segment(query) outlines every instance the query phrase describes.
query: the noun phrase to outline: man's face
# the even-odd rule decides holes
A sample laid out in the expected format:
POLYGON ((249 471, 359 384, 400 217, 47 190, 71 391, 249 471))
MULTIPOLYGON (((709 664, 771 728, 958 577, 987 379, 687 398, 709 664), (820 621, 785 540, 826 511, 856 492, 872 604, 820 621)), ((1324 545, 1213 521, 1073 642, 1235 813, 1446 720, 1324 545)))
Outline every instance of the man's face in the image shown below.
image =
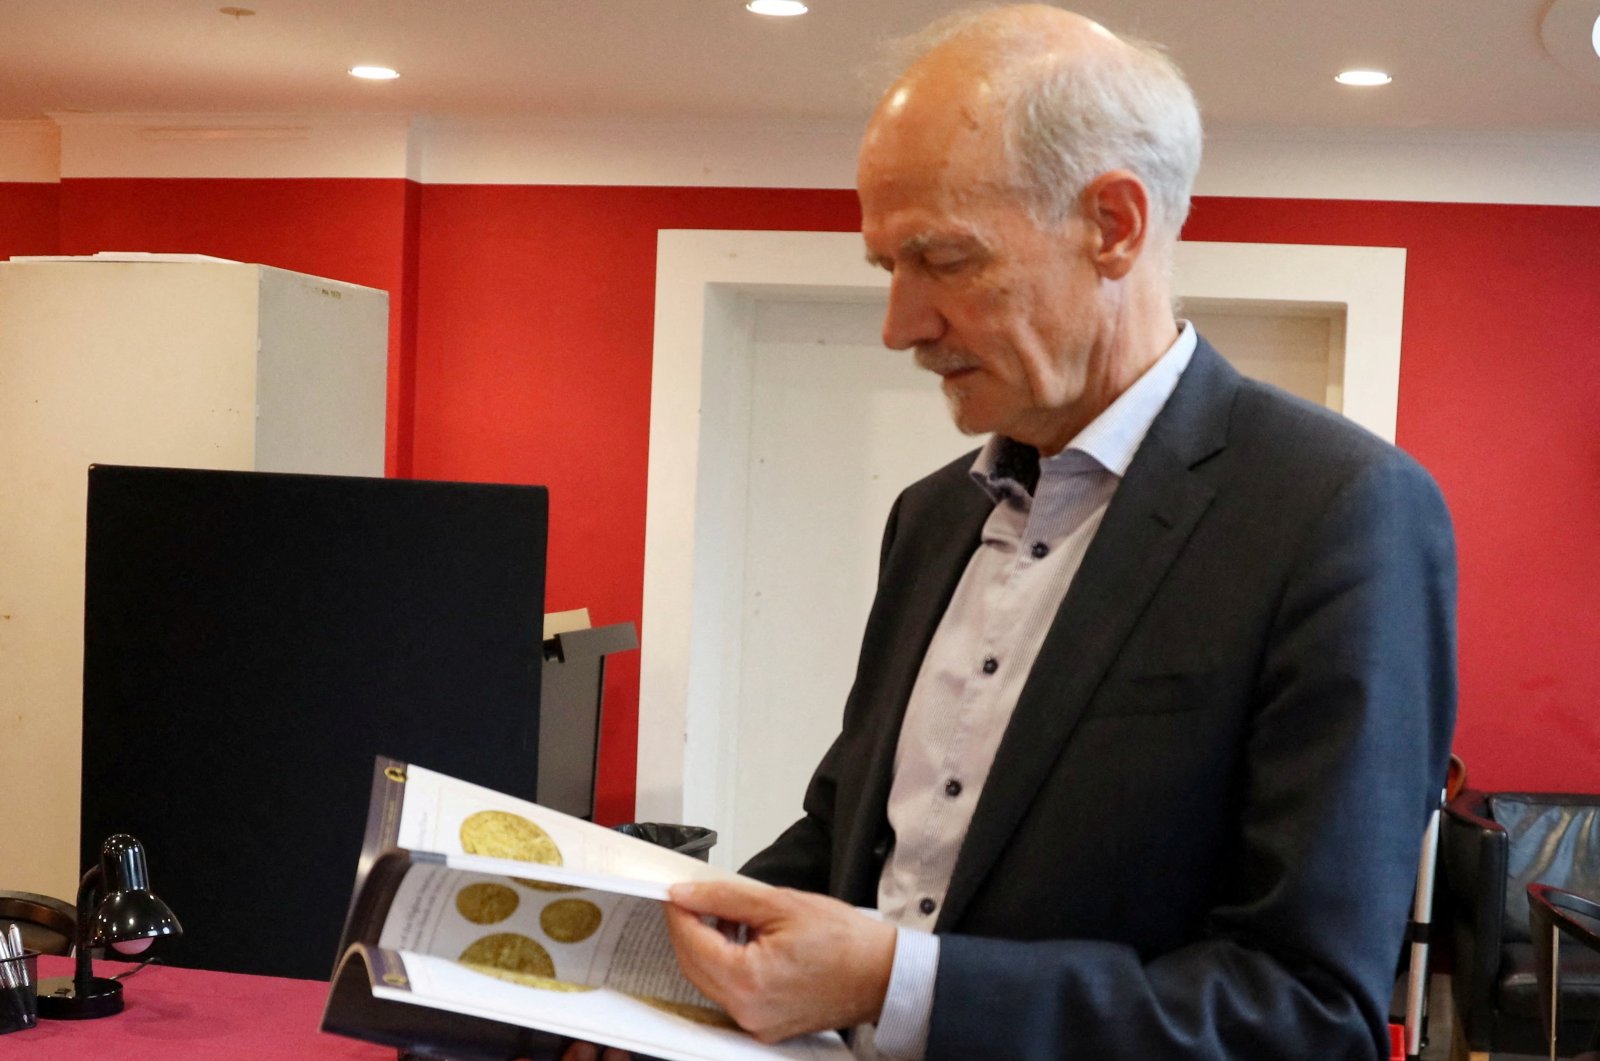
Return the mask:
POLYGON ((958 428, 970 434, 998 432, 1053 454, 1087 422, 1079 406, 1091 384, 1102 327, 1098 276, 1090 256, 1092 226, 1076 215, 1048 228, 1036 225, 1017 196, 999 145, 998 117, 980 106, 929 107, 930 101, 897 91, 881 106, 864 142, 857 176, 868 258, 893 273, 882 339, 892 349, 915 349, 917 364, 939 375, 958 428))

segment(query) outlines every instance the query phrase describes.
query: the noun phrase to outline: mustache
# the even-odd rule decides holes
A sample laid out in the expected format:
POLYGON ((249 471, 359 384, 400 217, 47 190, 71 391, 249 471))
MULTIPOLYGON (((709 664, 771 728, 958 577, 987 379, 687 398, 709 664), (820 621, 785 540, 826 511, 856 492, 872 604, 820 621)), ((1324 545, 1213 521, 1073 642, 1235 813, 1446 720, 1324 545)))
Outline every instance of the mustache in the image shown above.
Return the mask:
POLYGON ((976 367, 979 362, 969 353, 961 349, 935 343, 916 344, 914 351, 914 360, 918 367, 942 376, 965 369, 976 367))

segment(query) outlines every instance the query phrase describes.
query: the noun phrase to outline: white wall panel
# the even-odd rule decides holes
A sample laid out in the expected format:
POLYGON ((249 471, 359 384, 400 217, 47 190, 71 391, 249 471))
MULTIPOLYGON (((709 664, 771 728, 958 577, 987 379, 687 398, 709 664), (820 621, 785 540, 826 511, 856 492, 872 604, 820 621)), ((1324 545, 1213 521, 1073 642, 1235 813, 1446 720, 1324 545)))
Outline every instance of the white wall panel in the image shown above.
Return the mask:
MULTIPOLYGON (((50 180, 65 177, 408 177, 426 183, 851 189, 861 128, 855 121, 770 121, 408 117, 359 115, 59 114, 59 163, 48 123, 0 123, 0 180, 50 180)), ((1211 129, 1196 191, 1204 196, 1600 205, 1600 135, 1505 132, 1239 130, 1211 129)))
POLYGON ((50 183, 60 179, 60 130, 53 122, 42 121, 0 121, 0 182, 50 183))
POLYGON ((1452 134, 1427 131, 1307 135, 1288 130, 1275 133, 1234 133, 1223 129, 1208 138, 1196 194, 1241 197, 1538 204, 1600 206, 1600 134, 1452 134))
MULTIPOLYGON (((420 179, 428 183, 467 183, 852 188, 860 127, 856 122, 801 122, 483 121, 439 119, 422 126, 420 179)), ((1219 129, 1210 134, 1196 192, 1219 196, 1600 205, 1600 134, 1450 134, 1424 130, 1389 133, 1307 133, 1295 130, 1243 131, 1219 129)))
POLYGON ((409 121, 405 118, 362 116, 157 114, 91 115, 61 114, 52 116, 61 128, 61 177, 72 178, 401 178, 408 176, 409 121))
POLYGON ((854 183, 855 155, 861 131, 854 123, 794 122, 633 121, 593 120, 475 122, 439 120, 422 125, 421 180, 427 183, 475 183, 735 187, 852 188, 854 183))

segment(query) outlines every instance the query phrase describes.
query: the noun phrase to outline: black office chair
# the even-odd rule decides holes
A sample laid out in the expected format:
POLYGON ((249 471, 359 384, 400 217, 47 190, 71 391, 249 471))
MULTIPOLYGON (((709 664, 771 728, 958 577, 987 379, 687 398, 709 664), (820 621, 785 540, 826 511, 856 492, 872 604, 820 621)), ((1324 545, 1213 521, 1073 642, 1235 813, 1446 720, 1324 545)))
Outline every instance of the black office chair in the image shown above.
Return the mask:
MULTIPOLYGON (((1542 1020, 1549 1046, 1549 1057, 1554 1061, 1563 1031, 1571 1031, 1574 1025, 1589 1025, 1588 1047, 1596 1046, 1594 1031, 1600 1030, 1600 903, 1548 884, 1536 882, 1527 885, 1530 927, 1536 959, 1535 971, 1542 1020), (1579 944, 1583 949, 1562 959, 1562 935, 1579 944)), ((1600 1052, 1590 1051, 1577 1055, 1576 1061, 1600 1061, 1600 1052)))
POLYGON ((73 905, 62 900, 34 893, 15 891, 0 891, 0 931, 6 931, 13 922, 18 926, 25 948, 44 954, 69 955, 75 935, 76 915, 73 905))

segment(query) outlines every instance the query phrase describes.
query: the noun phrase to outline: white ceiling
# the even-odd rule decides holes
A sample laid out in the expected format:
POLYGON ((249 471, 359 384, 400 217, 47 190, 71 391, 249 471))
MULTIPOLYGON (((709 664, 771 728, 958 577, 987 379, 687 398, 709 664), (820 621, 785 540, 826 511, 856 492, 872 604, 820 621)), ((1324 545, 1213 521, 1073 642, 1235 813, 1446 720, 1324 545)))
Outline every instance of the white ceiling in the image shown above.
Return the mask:
MULTIPOLYGON (((961 0, 811 0, 812 14, 796 19, 761 18, 743 11, 742 0, 231 0, 258 13, 242 19, 222 14, 212 0, 0 0, 0 119, 35 119, 54 112, 251 113, 375 112, 442 116, 581 116, 860 120, 869 105, 876 42, 912 31, 961 0), (358 82, 344 72, 357 62, 394 66, 403 76, 390 84, 358 82)), ((1386 128, 1479 131, 1600 131, 1600 57, 1555 60, 1541 40, 1540 25, 1551 0, 1086 0, 1079 8, 1115 29, 1165 43, 1188 72, 1211 126, 1316 129, 1386 128), (1354 66, 1387 68, 1396 82, 1384 89, 1343 89, 1331 80, 1336 71, 1354 66)), ((1554 0, 1570 24, 1592 25, 1600 0, 1554 0)))

